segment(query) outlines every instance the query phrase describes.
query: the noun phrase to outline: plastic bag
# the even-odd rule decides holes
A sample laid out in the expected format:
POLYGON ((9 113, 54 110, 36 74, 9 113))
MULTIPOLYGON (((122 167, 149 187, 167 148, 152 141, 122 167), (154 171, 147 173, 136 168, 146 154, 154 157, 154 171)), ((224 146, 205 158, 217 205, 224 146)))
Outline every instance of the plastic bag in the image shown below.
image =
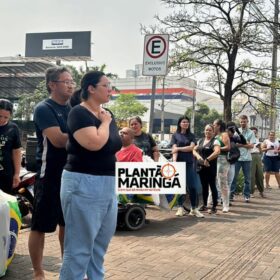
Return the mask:
MULTIPOLYGON (((7 268, 10 264, 14 256, 18 235, 21 225, 21 216, 18 205, 16 197, 10 195, 5 193, 1 190, 0 191, 0 201, 2 204, 6 204, 8 207, 9 216, 8 217, 6 213, 6 218, 8 221, 8 236, 4 226, 2 229, 0 226, 0 232, 1 238, 5 239, 7 242, 3 241, 3 244, 6 243, 5 260, 6 265, 5 266, 5 271, 2 272, 2 276, 4 275, 7 268)), ((1 214, 1 221, 2 219, 2 212, 1 214)), ((3 262, 3 260, 0 261, 3 262)))
POLYGON ((7 268, 7 262, 8 248, 9 242, 8 244, 9 237, 10 217, 10 209, 8 204, 6 200, 1 198, 0 199, 0 218, 1 216, 0 223, 0 277, 4 276, 7 268))

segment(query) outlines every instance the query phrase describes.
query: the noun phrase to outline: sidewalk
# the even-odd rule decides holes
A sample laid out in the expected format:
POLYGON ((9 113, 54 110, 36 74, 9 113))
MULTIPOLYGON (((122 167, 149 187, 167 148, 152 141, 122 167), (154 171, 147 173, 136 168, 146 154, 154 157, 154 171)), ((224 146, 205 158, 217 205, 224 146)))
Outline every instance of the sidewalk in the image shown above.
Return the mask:
MULTIPOLYGON (((280 280, 280 190, 273 186, 273 189, 264 191, 266 198, 262 199, 256 190, 255 198, 251 199, 250 203, 245 203, 241 196, 236 199, 229 213, 225 214, 220 211, 218 215, 212 215, 205 214, 205 219, 199 219, 192 217, 175 217, 175 210, 171 212, 161 211, 155 207, 147 207, 147 217, 151 221, 142 230, 135 232, 116 232, 107 254, 105 263, 107 280, 142 280, 146 279, 155 280, 165 280, 169 279, 176 280, 198 279, 243 280, 267 279, 280 280)), ((29 230, 21 230, 15 256, 6 276, 2 280, 32 280, 32 269, 27 247, 29 230)), ((46 239, 46 245, 44 263, 47 280, 58 279, 61 263, 59 246, 56 234, 47 234, 46 239)), ((275 185, 274 178, 271 178, 271 183, 275 185)))

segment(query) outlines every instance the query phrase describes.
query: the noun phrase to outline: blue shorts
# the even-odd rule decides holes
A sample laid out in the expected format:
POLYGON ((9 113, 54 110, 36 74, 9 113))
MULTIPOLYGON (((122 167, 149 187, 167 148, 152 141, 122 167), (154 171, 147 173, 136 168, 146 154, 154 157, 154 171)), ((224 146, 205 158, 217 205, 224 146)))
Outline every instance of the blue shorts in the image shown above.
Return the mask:
POLYGON ((268 156, 264 155, 263 159, 264 167, 264 171, 267 172, 279 172, 279 170, 280 164, 279 166, 280 161, 278 156, 268 156))

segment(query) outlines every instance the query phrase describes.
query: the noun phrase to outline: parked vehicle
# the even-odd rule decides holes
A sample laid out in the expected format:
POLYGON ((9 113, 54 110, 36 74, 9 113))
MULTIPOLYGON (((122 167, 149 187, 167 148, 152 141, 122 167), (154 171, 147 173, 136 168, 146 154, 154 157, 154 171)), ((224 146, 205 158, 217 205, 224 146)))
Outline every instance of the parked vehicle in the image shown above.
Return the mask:
POLYGON ((141 204, 135 203, 129 203, 125 204, 119 203, 118 207, 118 211, 117 228, 121 230, 124 229, 131 231, 135 231, 140 229, 144 226, 146 219, 146 213, 143 206, 141 204))
POLYGON ((24 227, 28 227, 30 223, 30 219, 33 212, 34 189, 34 186, 36 177, 36 173, 28 171, 27 170, 23 168, 20 175, 21 181, 17 188, 13 191, 15 191, 15 195, 17 199, 18 204, 23 220, 23 225, 24 227))

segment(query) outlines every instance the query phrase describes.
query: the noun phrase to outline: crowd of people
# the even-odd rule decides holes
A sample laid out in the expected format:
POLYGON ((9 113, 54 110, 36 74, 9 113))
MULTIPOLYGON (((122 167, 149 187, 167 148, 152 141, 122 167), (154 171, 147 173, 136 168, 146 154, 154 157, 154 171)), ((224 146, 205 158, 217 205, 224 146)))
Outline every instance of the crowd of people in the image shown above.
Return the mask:
MULTIPOLYGON (((134 162, 141 162, 145 156, 159 162, 160 154, 156 143, 151 135, 142 131, 142 121, 140 117, 133 117, 128 122, 129 127, 124 127, 119 131, 112 112, 102 106, 110 100, 112 88, 109 80, 102 71, 90 71, 83 76, 79 89, 74 92, 76 85, 69 70, 64 67, 51 67, 46 72, 46 86, 50 96, 35 107, 34 120, 38 142, 37 156, 38 169, 35 187, 34 208, 28 246, 34 272, 34 280, 45 280, 44 270, 42 266, 46 233, 55 232, 59 225, 58 234, 63 262, 60 274, 60 280, 83 279, 104 279, 104 269, 103 264, 105 254, 116 227, 117 215, 117 197, 115 193, 115 161, 134 162)), ((266 188, 270 188, 270 175, 274 174, 280 188, 279 165, 280 146, 273 131, 263 143, 258 141, 256 127, 249 128, 247 116, 243 115, 239 119, 240 129, 233 121, 227 124, 219 119, 205 126, 204 137, 197 141, 195 136, 190 130, 190 119, 185 116, 179 118, 176 131, 172 136, 172 162, 186 162, 186 195, 179 195, 176 216, 183 216, 187 214, 200 218, 204 217, 203 212, 217 214, 217 204, 222 204, 222 212, 227 213, 236 193, 238 176, 241 168, 244 176, 243 196, 245 202, 249 202, 254 195, 256 185, 261 197, 264 197, 264 186, 263 165, 264 165, 266 188), (202 202, 199 202, 199 192, 202 191, 202 202), (186 203, 188 195, 190 200, 190 207, 186 203)), ((21 158, 20 152, 21 146, 18 127, 10 121, 12 114, 12 104, 9 100, 0 99, 0 189, 10 194, 19 183, 19 174, 21 158)))

